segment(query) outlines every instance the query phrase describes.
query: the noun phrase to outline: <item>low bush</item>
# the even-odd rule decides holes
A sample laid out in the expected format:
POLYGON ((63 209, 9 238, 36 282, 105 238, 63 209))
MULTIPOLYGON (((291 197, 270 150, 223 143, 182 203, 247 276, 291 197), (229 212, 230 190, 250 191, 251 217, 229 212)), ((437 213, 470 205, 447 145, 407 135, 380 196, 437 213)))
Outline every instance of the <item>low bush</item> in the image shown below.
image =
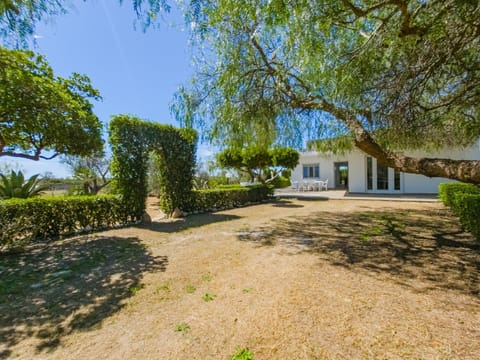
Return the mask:
POLYGON ((90 231, 127 223, 129 219, 128 213, 119 198, 112 196, 77 196, 69 197, 19 199, 0 201, 0 250, 9 250, 22 247, 30 242, 43 241, 58 238, 59 236, 82 232, 90 231))
POLYGON ((291 184, 291 182, 289 178, 281 176, 280 176, 276 178, 270 183, 270 184, 274 186, 276 188, 285 188, 290 186, 291 184))
POLYGON ((213 211, 221 209, 237 207, 251 203, 256 203, 264 201, 270 198, 273 194, 273 188, 263 185, 256 185, 258 186, 240 187, 237 186, 224 189, 218 189, 194 191, 192 196, 192 200, 187 209, 182 209, 188 212, 200 212, 213 211))
POLYGON ((439 187, 439 197, 446 206, 450 207, 453 213, 459 217, 464 229, 470 232, 480 241, 480 187, 473 184, 459 183, 442 183, 439 187))
POLYGON ((439 186, 439 199, 443 202, 445 206, 451 207, 453 206, 454 196, 455 193, 463 193, 480 194, 480 188, 474 184, 462 183, 441 183, 439 186))
POLYGON ((480 241, 480 193, 476 194, 458 192, 454 193, 453 200, 453 207, 455 212, 459 217, 464 229, 470 232, 475 236, 478 241, 480 241))

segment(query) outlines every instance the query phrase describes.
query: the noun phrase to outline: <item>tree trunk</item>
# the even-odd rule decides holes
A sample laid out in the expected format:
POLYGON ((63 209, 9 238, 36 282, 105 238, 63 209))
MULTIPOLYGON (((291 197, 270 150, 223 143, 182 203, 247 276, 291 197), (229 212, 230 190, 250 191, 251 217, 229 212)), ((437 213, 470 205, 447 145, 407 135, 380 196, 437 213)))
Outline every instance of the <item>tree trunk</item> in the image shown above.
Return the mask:
POLYGON ((457 160, 437 158, 415 158, 403 155, 404 154, 384 150, 370 135, 356 118, 347 117, 345 121, 353 135, 355 144, 359 149, 375 158, 382 164, 406 173, 410 173, 421 174, 430 177, 440 177, 447 178, 469 183, 480 184, 480 160, 457 160))

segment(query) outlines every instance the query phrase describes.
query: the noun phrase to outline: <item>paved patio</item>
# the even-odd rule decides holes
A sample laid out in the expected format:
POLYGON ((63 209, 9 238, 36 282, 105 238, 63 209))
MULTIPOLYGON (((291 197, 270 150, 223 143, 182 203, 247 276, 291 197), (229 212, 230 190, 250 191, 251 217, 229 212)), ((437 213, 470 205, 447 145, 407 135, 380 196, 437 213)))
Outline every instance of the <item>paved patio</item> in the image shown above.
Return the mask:
POLYGON ((283 189, 275 189, 275 196, 279 198, 317 199, 337 199, 352 200, 350 199, 367 200, 392 201, 405 201, 428 202, 439 202, 438 195, 434 194, 376 194, 354 193, 350 193, 344 190, 311 191, 295 191, 289 188, 283 189))

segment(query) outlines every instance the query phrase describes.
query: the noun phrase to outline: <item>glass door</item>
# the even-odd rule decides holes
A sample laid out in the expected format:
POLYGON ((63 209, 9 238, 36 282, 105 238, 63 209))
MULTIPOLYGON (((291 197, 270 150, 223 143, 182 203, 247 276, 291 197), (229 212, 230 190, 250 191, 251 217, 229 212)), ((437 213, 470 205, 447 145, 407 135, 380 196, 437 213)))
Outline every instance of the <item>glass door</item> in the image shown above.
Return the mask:
POLYGON ((335 184, 334 184, 336 189, 348 189, 348 162, 337 162, 335 163, 334 164, 335 184))

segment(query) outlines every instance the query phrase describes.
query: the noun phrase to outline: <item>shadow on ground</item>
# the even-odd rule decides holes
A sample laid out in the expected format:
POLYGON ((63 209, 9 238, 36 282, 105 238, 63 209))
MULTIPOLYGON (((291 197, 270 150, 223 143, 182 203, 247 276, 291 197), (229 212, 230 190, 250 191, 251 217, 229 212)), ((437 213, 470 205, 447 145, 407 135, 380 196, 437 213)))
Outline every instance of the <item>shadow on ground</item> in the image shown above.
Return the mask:
POLYGON ((186 217, 177 219, 171 219, 159 221, 154 221, 150 224, 139 225, 140 228, 147 229, 154 231, 169 233, 177 232, 207 225, 214 223, 234 220, 242 218, 240 216, 234 215, 221 214, 209 213, 202 214, 190 215, 186 217))
POLYGON ((28 253, 20 254, 0 255, 0 359, 12 355, 10 347, 27 338, 33 338, 38 340, 37 352, 52 350, 60 344, 64 336, 76 331, 88 330, 121 309, 128 298, 141 288, 141 281, 144 272, 165 271, 168 261, 166 256, 153 257, 138 238, 120 238, 112 237, 87 236, 62 242, 57 242, 46 248, 36 249, 28 253))
POLYGON ((379 276, 386 276, 397 282, 414 288, 418 291, 427 291, 433 289, 449 289, 476 296, 480 295, 480 243, 476 242, 470 234, 463 232, 457 220, 446 210, 418 210, 369 212, 317 212, 305 217, 284 218, 265 227, 237 234, 240 240, 255 242, 261 246, 287 246, 288 253, 308 252, 316 254, 322 259, 334 265, 379 276))

